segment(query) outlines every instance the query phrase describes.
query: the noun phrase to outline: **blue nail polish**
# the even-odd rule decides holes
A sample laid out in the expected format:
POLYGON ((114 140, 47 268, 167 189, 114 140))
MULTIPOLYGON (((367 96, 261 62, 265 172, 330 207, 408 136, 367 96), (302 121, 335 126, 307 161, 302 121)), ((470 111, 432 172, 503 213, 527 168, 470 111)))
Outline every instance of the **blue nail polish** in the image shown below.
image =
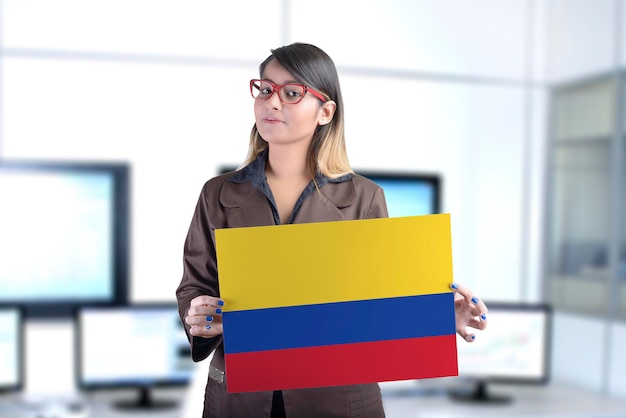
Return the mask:
POLYGON ((474 297, 471 298, 473 299, 471 299, 473 303, 478 303, 478 298, 474 297))
POLYGON ((217 308, 216 310, 216 314, 220 314, 222 313, 222 309, 221 308, 217 308))
POLYGON ((219 306, 223 306, 224 305, 224 301, 220 300, 218 300, 218 304, 219 306))
POLYGON ((213 317, 210 315, 206 317, 206 321, 212 321, 213 317))
POLYGON ((458 285, 455 283, 453 283, 449 286, 453 289, 458 289, 458 285))
POLYGON ((486 315, 484 314, 482 314, 481 317, 482 320, 486 320, 486 315))
POLYGON ((211 327, 212 326, 208 325, 207 324, 206 329, 210 329, 211 327))
POLYGON ((472 340, 475 340, 475 335, 473 335, 471 336, 472 340))

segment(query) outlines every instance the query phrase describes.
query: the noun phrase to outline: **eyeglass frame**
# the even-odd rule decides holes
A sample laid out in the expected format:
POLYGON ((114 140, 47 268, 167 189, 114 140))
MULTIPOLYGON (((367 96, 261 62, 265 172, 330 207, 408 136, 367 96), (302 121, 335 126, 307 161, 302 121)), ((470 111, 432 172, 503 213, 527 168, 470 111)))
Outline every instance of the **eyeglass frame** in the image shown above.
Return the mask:
POLYGON ((279 100, 283 103, 290 104, 296 104, 300 103, 305 96, 308 91, 314 96, 323 102, 326 102, 330 100, 326 95, 304 84, 300 83, 286 83, 281 85, 277 85, 270 81, 266 79, 250 79, 250 90, 251 94, 254 99, 268 100, 272 97, 274 93, 278 93, 279 100), (281 89, 287 86, 300 86, 304 89, 304 93, 297 102, 284 102, 280 94, 281 89), (261 98, 259 95, 255 97, 253 89, 255 88, 255 82, 259 82, 259 91, 260 89, 260 83, 263 82, 268 83, 272 88, 272 93, 265 98, 261 98))

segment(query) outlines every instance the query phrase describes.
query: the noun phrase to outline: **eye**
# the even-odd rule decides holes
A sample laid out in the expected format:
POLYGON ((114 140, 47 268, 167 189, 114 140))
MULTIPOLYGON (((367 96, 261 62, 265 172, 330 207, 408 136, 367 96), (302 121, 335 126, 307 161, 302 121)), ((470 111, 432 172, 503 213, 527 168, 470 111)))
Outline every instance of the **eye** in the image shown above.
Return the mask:
POLYGON ((281 92, 281 97, 284 102, 291 103, 297 103, 301 101, 306 91, 305 85, 300 84, 287 84, 282 87, 281 92))
POLYGON ((265 83, 261 83, 259 87, 258 86, 259 94, 259 95, 266 96, 271 95, 273 91, 273 86, 272 88, 271 84, 265 83))
POLYGON ((303 94, 303 89, 301 86, 295 85, 289 85, 284 87, 285 93, 286 96, 290 98, 298 98, 302 96, 303 94))

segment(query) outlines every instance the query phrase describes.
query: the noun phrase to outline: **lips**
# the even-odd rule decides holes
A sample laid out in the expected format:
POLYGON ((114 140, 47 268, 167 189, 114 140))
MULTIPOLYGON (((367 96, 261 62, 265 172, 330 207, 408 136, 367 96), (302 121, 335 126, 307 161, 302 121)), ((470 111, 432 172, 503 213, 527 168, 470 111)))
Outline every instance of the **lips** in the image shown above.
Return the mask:
POLYGON ((263 120, 264 122, 272 124, 276 124, 283 123, 283 121, 277 118, 271 117, 267 117, 263 118, 263 120))

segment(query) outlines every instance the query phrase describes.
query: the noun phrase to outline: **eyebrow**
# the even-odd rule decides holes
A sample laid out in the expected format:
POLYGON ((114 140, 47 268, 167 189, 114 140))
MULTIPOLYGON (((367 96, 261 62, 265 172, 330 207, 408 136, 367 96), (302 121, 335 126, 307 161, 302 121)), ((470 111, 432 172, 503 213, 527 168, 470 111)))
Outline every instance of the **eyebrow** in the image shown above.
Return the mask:
MULTIPOLYGON (((301 84, 305 85, 305 84, 300 82, 296 80, 288 80, 282 85, 287 84, 301 84)), ((273 80, 269 78, 262 78, 262 80, 266 80, 278 85, 280 85, 277 83, 273 80)))

